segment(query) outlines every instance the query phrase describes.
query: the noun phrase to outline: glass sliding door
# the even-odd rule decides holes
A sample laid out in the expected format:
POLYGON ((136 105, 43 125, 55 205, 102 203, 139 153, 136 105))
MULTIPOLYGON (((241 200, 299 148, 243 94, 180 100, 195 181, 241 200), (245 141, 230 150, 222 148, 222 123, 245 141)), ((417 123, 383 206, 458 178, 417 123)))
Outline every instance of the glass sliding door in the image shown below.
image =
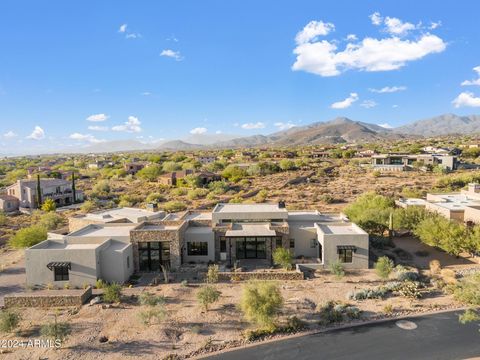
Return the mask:
POLYGON ((269 238, 261 237, 239 237, 235 238, 231 240, 235 240, 236 256, 237 259, 266 259, 266 240, 269 238))
POLYGON ((151 271, 160 271, 160 264, 169 267, 170 265, 170 259, 169 242, 138 242, 139 262, 139 267, 140 271, 148 272, 151 271))

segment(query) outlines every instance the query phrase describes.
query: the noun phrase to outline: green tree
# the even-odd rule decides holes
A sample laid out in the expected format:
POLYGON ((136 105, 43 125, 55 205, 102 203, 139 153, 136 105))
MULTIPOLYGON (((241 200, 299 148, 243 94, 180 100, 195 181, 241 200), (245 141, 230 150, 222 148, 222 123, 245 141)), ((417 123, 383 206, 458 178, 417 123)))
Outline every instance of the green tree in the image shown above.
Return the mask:
POLYGON ((66 339, 71 332, 71 327, 69 323, 63 322, 58 322, 57 314, 55 314, 54 322, 49 323, 44 325, 40 328, 40 332, 42 336, 56 340, 60 340, 62 341, 66 339))
POLYGON ((87 213, 91 212, 96 208, 96 204, 95 202, 91 200, 87 200, 81 205, 80 210, 83 213, 87 213))
POLYGON ((291 270, 292 268, 292 255, 290 250, 282 247, 277 247, 279 248, 276 248, 273 254, 273 258, 274 264, 280 266, 285 270, 291 270))
POLYGON ((41 206, 41 210, 47 212, 52 212, 56 210, 56 204, 54 200, 50 198, 47 198, 43 203, 41 206))
POLYGON ((275 327, 275 321, 283 306, 283 298, 281 294, 279 286, 275 282, 267 281, 250 281, 244 284, 240 301, 240 308, 247 320, 260 326, 272 329, 275 327))
POLYGON ((201 287, 197 294, 197 299, 199 302, 204 308, 207 313, 209 306, 218 301, 219 298, 221 294, 218 290, 214 287, 210 285, 206 285, 201 287))
POLYGON ((8 242, 11 247, 20 249, 21 248, 25 248, 30 247, 38 243, 47 239, 47 230, 45 227, 38 225, 32 225, 32 226, 18 230, 13 237, 10 238, 8 242))
POLYGON ((381 279, 385 280, 389 278, 389 276, 393 270, 394 266, 394 264, 392 260, 386 256, 381 256, 375 264, 375 269, 376 273, 381 279))
POLYGON ((139 171, 137 172, 136 176, 139 178, 144 179, 150 181, 156 181, 158 177, 162 174, 162 168, 160 165, 156 164, 152 164, 151 166, 145 167, 139 171))
POLYGON ((295 169, 295 165, 294 161, 293 161, 289 159, 282 159, 279 163, 280 168, 284 171, 292 170, 295 169))
POLYGON ((160 193, 150 193, 147 197, 146 199, 146 203, 157 203, 165 201, 165 200, 164 196, 160 193))
POLYGON ((43 213, 38 215, 38 217, 36 213, 33 217, 35 222, 36 220, 36 224, 41 226, 47 229, 48 230, 53 230, 57 229, 63 225, 64 225, 65 221, 63 217, 59 214, 54 212, 46 212, 48 213, 43 213))
POLYGON ((167 172, 171 172, 179 170, 181 170, 181 165, 176 163, 175 161, 167 161, 163 163, 162 167, 163 171, 167 172))
POLYGON ((228 165, 222 172, 222 176, 227 179, 233 182, 237 182, 244 178, 247 174, 245 170, 235 165, 228 165))
POLYGON ((197 175, 193 174, 188 174, 190 175, 185 176, 184 181, 185 179, 186 184, 191 188, 196 188, 200 186, 200 179, 197 175))

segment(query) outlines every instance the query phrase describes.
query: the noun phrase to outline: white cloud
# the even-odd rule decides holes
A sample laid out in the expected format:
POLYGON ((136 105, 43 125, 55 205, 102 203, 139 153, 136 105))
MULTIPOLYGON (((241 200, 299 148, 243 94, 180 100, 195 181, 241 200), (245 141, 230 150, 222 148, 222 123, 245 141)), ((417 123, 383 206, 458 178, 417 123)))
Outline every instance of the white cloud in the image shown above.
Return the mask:
POLYGON ((109 116, 105 114, 94 114, 89 116, 85 119, 88 121, 95 122, 101 122, 107 120, 109 116))
POLYGON ((335 109, 344 109, 349 107, 355 102, 359 99, 358 94, 356 93, 350 93, 350 96, 345 99, 341 101, 336 102, 330 105, 330 108, 335 109))
POLYGON ((98 139, 93 136, 94 135, 77 133, 73 133, 68 137, 71 139, 80 141, 84 141, 92 143, 101 143, 107 141, 103 139, 98 139))
POLYGON ((133 116, 129 116, 127 121, 122 125, 113 126, 112 129, 113 131, 130 132, 142 132, 141 123, 138 118, 133 116))
POLYGON ((122 24, 119 29, 118 32, 121 33, 125 33, 127 30, 127 24, 122 24))
POLYGON ((122 24, 119 29, 118 32, 124 34, 126 39, 133 39, 140 38, 142 37, 140 33, 137 33, 129 31, 128 28, 127 24, 122 24))
POLYGON ((142 34, 136 33, 129 33, 127 34, 126 34, 125 38, 128 39, 134 39, 143 37, 140 35, 142 34))
POLYGON ((40 140, 45 138, 45 131, 39 126, 35 126, 34 130, 32 132, 28 137, 27 135, 27 139, 40 140))
POLYGON ((266 125, 262 122, 258 122, 256 123, 245 123, 240 126, 242 127, 240 128, 249 130, 254 129, 262 129, 266 127, 266 125))
POLYGON ((452 102, 455 108, 464 107, 462 106, 471 107, 480 107, 480 97, 475 97, 474 93, 468 92, 463 92, 456 97, 452 102))
POLYGON ((400 106, 396 104, 395 104, 391 106, 393 107, 391 108, 397 108, 400 106))
POLYGON ((14 132, 10 130, 3 134, 3 137, 9 139, 17 137, 18 135, 14 132))
POLYGON ((405 34, 410 31, 416 29, 416 25, 406 22, 404 22, 398 18, 386 17, 384 23, 386 26, 386 31, 391 34, 400 36, 405 34))
POLYGON ((350 41, 354 41, 358 40, 357 36, 354 34, 348 34, 346 38, 346 40, 350 41))
POLYGON ((369 16, 373 25, 377 25, 377 26, 381 24, 383 20, 379 12, 375 12, 369 16))
POLYGON ((102 126, 92 125, 87 127, 89 128, 87 129, 94 131, 108 131, 109 128, 106 126, 102 126))
POLYGON ((378 105, 374 100, 367 100, 363 101, 360 105, 360 106, 365 108, 368 109, 375 107, 378 105))
POLYGON ((478 77, 477 79, 470 80, 466 80, 461 83, 462 86, 467 86, 476 85, 480 86, 480 66, 477 66, 472 69, 477 73, 478 77))
POLYGON ((181 61, 184 59, 182 55, 181 55, 179 51, 175 51, 170 49, 164 49, 160 54, 160 56, 169 57, 174 59, 177 61, 181 61))
POLYGON ((394 128, 390 125, 391 124, 385 123, 381 124, 378 124, 378 126, 388 129, 394 128))
POLYGON ((429 29, 432 30, 436 29, 437 28, 442 25, 441 21, 433 22, 433 20, 430 24, 429 29))
POLYGON ((290 122, 285 123, 283 122, 278 122, 273 125, 279 128, 279 130, 285 130, 290 129, 296 126, 296 125, 290 122))
POLYGON ((335 40, 318 40, 314 39, 297 45, 293 52, 296 56, 296 60, 292 67, 294 71, 304 71, 325 77, 338 75, 350 69, 370 72, 395 70, 403 67, 409 62, 421 59, 427 55, 444 51, 446 47, 445 42, 437 36, 429 33, 423 33, 412 39, 403 39, 397 36, 390 36, 380 39, 368 37, 356 43, 349 42, 343 50, 339 49, 335 40))
POLYGON ((203 134, 207 132, 207 128, 202 127, 198 127, 196 128, 195 128, 191 130, 190 131, 191 134, 203 134))
POLYGON ((384 88, 378 89, 370 88, 369 91, 375 93, 392 93, 406 90, 408 88, 405 86, 385 86, 384 88))
POLYGON ((144 91, 146 92, 141 93, 141 95, 146 96, 150 96, 152 93, 148 91, 144 91))
POLYGON ((214 133, 217 134, 222 134, 222 131, 220 130, 218 130, 214 133))
POLYGON ((332 23, 325 23, 322 21, 310 21, 303 29, 303 30, 297 33, 295 40, 298 45, 303 44, 312 41, 316 40, 318 36, 324 36, 328 34, 332 31, 334 31, 335 27, 332 23))

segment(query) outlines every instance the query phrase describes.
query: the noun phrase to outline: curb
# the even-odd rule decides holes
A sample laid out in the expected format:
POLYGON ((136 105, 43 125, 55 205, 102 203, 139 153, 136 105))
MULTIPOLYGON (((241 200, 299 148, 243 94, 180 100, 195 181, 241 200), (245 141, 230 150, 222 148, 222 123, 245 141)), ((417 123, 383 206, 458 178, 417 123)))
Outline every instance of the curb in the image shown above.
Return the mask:
POLYGON ((414 318, 458 311, 468 309, 468 307, 459 307, 457 308, 440 310, 402 316, 396 317, 386 318, 350 324, 347 324, 324 329, 301 332, 291 335, 282 336, 272 339, 250 343, 236 347, 228 348, 206 354, 191 357, 191 359, 205 359, 209 357, 248 348, 270 343, 306 336, 314 335, 334 331, 358 327, 367 325, 378 324, 391 321, 414 318))

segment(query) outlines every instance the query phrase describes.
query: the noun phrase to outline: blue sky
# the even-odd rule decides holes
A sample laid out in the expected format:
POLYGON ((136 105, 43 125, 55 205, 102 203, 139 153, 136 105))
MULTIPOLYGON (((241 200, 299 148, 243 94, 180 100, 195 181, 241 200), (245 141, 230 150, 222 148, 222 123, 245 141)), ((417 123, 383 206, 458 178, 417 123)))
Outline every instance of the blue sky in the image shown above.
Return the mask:
POLYGON ((0 153, 10 152, 13 146, 25 152, 44 151, 117 139, 136 139, 146 142, 187 137, 190 133, 252 135, 344 116, 360 121, 398 126, 410 121, 449 112, 460 114, 478 113, 480 103, 480 33, 478 26, 479 2, 472 1, 348 1, 39 1, 4 0, 0 4, 0 153))

